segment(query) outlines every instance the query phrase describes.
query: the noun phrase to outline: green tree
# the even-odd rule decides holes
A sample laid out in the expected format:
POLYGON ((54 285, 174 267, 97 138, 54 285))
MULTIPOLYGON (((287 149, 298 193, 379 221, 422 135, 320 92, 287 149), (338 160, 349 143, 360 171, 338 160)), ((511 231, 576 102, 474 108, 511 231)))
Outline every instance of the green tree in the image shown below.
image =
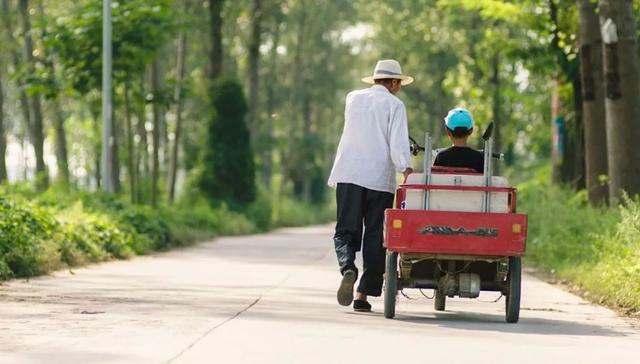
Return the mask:
MULTIPOLYGON (((143 159, 147 156, 144 103, 144 76, 147 66, 152 63, 165 44, 173 37, 175 28, 172 0, 127 0, 113 7, 113 48, 114 100, 114 123, 116 131, 126 130, 126 133, 119 132, 114 134, 115 155, 118 156, 120 136, 124 134, 126 142, 128 172, 131 200, 138 201, 140 196, 133 188, 141 188, 141 184, 137 181, 139 175, 132 142, 134 131, 131 119, 134 113, 130 98, 132 93, 138 102, 138 131, 143 159), (124 104, 125 125, 121 126, 117 117, 119 108, 124 104)), ((101 48, 102 40, 102 27, 101 0, 87 0, 73 5, 65 16, 60 17, 51 31, 46 41, 60 61, 64 78, 77 93, 94 98, 100 89, 102 60, 101 48)), ((160 178, 159 165, 154 161, 152 176, 152 200, 156 200, 158 179, 160 178)), ((166 103, 166 98, 161 96, 156 86, 153 90, 152 103, 156 109, 158 102, 166 103)), ((159 143, 153 143, 153 157, 158 156, 159 143)), ((118 158, 114 158, 114 172, 119 170, 118 158)), ((119 186, 118 173, 114 173, 114 185, 119 186)), ((159 74, 155 80, 160 85, 159 74)), ((96 165, 96 172, 100 169, 96 165)))
POLYGON ((245 122, 245 116, 247 112, 247 105, 242 88, 237 81, 227 78, 222 78, 215 82, 211 90, 213 109, 208 129, 208 137, 202 158, 201 165, 202 169, 199 184, 201 190, 213 204, 225 201, 231 208, 239 208, 252 202, 256 196, 254 164, 249 131, 245 122))

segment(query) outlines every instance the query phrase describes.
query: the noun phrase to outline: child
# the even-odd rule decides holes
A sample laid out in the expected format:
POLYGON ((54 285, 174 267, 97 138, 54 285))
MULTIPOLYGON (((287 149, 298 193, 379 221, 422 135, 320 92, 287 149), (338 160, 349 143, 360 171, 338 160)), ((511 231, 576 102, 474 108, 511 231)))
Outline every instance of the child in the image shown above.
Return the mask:
POLYGON ((484 173, 484 153, 467 146, 467 140, 473 131, 473 119, 471 114, 468 110, 461 108, 451 109, 445 118, 446 132, 453 145, 451 147, 439 152, 434 162, 434 166, 453 167, 462 167, 474 169, 477 173, 484 173))

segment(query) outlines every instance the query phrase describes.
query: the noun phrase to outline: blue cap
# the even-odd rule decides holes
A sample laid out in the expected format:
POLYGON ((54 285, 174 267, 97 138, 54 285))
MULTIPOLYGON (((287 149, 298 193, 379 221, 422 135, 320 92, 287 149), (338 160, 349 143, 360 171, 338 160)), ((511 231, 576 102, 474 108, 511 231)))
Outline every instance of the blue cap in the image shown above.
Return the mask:
POLYGON ((467 130, 473 128, 474 123, 473 118, 470 112, 463 108, 455 108, 450 110, 445 118, 445 123, 448 129, 453 130, 459 127, 463 127, 467 129, 467 130))

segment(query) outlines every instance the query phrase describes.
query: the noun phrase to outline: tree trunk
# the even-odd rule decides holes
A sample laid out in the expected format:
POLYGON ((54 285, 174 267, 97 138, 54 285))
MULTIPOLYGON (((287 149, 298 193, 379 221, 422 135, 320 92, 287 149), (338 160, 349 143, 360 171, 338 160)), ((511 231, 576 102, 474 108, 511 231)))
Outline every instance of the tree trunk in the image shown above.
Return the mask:
POLYGON ((145 101, 139 101, 136 106, 136 125, 135 127, 138 138, 138 145, 136 145, 135 162, 136 188, 135 192, 136 196, 135 198, 138 203, 143 203, 142 188, 141 190, 144 181, 144 177, 148 176, 149 172, 147 135, 145 127, 146 118, 145 107, 145 101))
POLYGON ((585 148, 586 187, 588 191, 590 201, 594 206, 606 203, 608 195, 608 187, 600 181, 600 176, 607 176, 607 151, 605 122, 604 91, 602 50, 602 43, 598 17, 596 13, 596 5, 590 0, 578 0, 580 27, 580 46, 584 128, 585 148))
POLYGON ((251 135, 252 144, 254 144, 258 134, 258 121, 259 95, 258 91, 259 87, 259 67, 260 55, 262 15, 261 0, 253 0, 251 13, 252 23, 252 33, 248 51, 249 55, 249 127, 251 135))
POLYGON ((563 167, 565 175, 564 182, 568 183, 577 190, 581 190, 585 188, 584 164, 585 163, 584 146, 584 127, 582 121, 582 84, 579 73, 572 74, 571 87, 573 91, 573 105, 574 115, 572 129, 569 133, 567 129, 567 159, 563 167))
POLYGON ((98 192, 101 188, 102 180, 101 175, 102 143, 101 134, 102 130, 101 117, 101 106, 100 99, 95 97, 88 97, 86 101, 93 125, 93 139, 96 143, 93 143, 93 158, 92 165, 89 169, 93 168, 93 178, 95 178, 95 185, 98 192))
POLYGON ((553 183, 561 183, 563 180, 563 170, 562 168, 565 163, 566 145, 566 129, 565 120, 562 111, 562 106, 559 93, 560 83, 556 78, 553 82, 551 100, 551 107, 552 151, 552 174, 551 178, 553 183))
POLYGON ((130 98, 130 90, 129 83, 125 81, 124 88, 125 117, 126 127, 127 159, 127 164, 130 195, 130 201, 135 204, 137 202, 137 190, 136 186, 137 170, 135 163, 136 159, 136 154, 134 146, 134 133, 132 121, 132 112, 130 98))
POLYGON ((618 41, 604 46, 605 103, 607 145, 608 151, 609 191, 610 200, 612 204, 617 204, 620 200, 624 190, 632 196, 640 193, 640 148, 636 145, 640 139, 640 87, 636 27, 632 0, 600 0, 599 17, 601 29, 609 18, 616 24, 618 41))
POLYGON ((4 65, 0 62, 0 183, 3 183, 7 181, 7 173, 5 157, 6 155, 6 147, 7 147, 5 131, 4 122, 4 88, 3 69, 4 65))
POLYGON ((153 95, 153 101, 152 105, 153 113, 153 119, 152 142, 153 146, 152 157, 151 184, 151 205, 155 207, 158 203, 158 195, 159 163, 160 123, 160 117, 161 109, 158 98, 160 90, 159 87, 159 70, 158 61, 154 60, 151 66, 151 91, 153 95))
MULTIPOLYGON (((33 121, 30 129, 31 141, 34 148, 36 159, 36 182, 39 188, 45 188, 48 184, 48 179, 44 157, 44 129, 42 112, 40 95, 36 93, 29 98, 30 114, 32 115, 33 121)), ((33 52, 33 40, 31 36, 31 25, 29 11, 29 0, 19 0, 19 8, 21 16, 24 41, 24 57, 28 67, 28 73, 35 76, 36 68, 36 61, 33 52)))
MULTIPOLYGON (((187 37, 186 32, 182 31, 179 36, 176 73, 177 78, 174 93, 174 97, 176 105, 176 121, 173 142, 173 148, 171 152, 170 170, 169 177, 169 202, 172 203, 175 201, 175 192, 178 163, 179 148, 182 129, 183 99, 182 91, 184 80, 186 66, 185 64, 187 52, 187 37)), ((184 6, 184 13, 188 13, 188 2, 185 1, 184 6)))
POLYGON ((304 117, 303 102, 304 98, 303 77, 303 72, 304 68, 303 61, 303 55, 306 38, 306 22, 307 14, 303 7, 298 22, 294 57, 293 84, 293 91, 290 97, 290 102, 291 108, 295 111, 292 113, 293 118, 289 124, 289 128, 288 135, 289 141, 281 159, 283 161, 282 166, 282 180, 280 188, 280 195, 282 195, 288 181, 293 181, 295 186, 297 179, 293 172, 297 166, 292 165, 293 146, 299 138, 298 127, 299 122, 298 119, 304 117))
POLYGON ((64 127, 65 117, 59 100, 55 99, 52 103, 54 115, 53 122, 54 120, 55 140, 55 152, 58 170, 58 177, 64 184, 68 184, 70 180, 70 175, 68 161, 68 154, 66 133, 64 127))
POLYGON ((115 193, 119 193, 122 188, 120 180, 120 154, 119 141, 121 137, 121 129, 118 125, 116 115, 115 108, 114 106, 112 121, 113 129, 111 151, 113 157, 111 161, 112 169, 112 184, 115 193))
POLYGON ((279 46, 280 36, 280 24, 277 20, 273 36, 272 47, 270 53, 269 82, 267 86, 267 123, 265 133, 265 141, 261 155, 262 157, 262 165, 263 169, 262 174, 263 183, 269 191, 271 187, 273 161, 273 153, 272 149, 273 143, 274 116, 276 104, 275 85, 276 81, 277 53, 277 47, 279 46))
MULTIPOLYGON (((163 103, 162 111, 163 111, 160 115, 160 150, 160 168, 167 171, 170 164, 170 151, 169 134, 166 111, 167 109, 163 103)), ((161 81, 161 90, 165 88, 161 81)), ((161 70, 160 72, 161 76, 163 74, 161 70)))
POLYGON ((134 144, 136 151, 135 158, 136 192, 136 200, 139 204, 148 202, 143 194, 143 188, 147 187, 148 176, 150 175, 149 151, 148 138, 146 127, 147 118, 146 101, 146 84, 150 70, 150 65, 139 75, 138 88, 139 93, 134 93, 135 96, 133 102, 136 119, 136 124, 134 128, 137 138, 137 142, 134 135, 134 144))
MULTIPOLYGON (((94 177, 96 181, 96 189, 100 191, 101 185, 101 143, 97 142, 94 146, 94 177)), ((94 114, 92 111, 93 122, 94 126, 94 130, 98 131, 101 130, 101 125, 99 117, 99 113, 95 112, 94 114)))
MULTIPOLYGON (((51 104, 54 115, 52 119, 55 133, 55 151, 58 173, 57 179, 64 184, 68 186, 70 179, 70 175, 68 163, 68 156, 66 132, 64 126, 66 117, 61 106, 60 95, 56 88, 54 97, 51 100, 51 104)), ((48 70, 49 76, 48 80, 52 85, 56 85, 56 71, 55 64, 49 58, 44 50, 40 58, 44 59, 45 66, 48 70)), ((46 21, 43 0, 38 0, 37 4, 38 12, 38 20, 43 24, 47 24, 46 21)), ((43 29, 42 37, 44 38, 48 35, 46 25, 43 29)))
MULTIPOLYGON (((136 164, 137 168, 142 164, 142 170, 147 176, 150 171, 149 164, 148 141, 146 126, 146 100, 145 77, 145 72, 142 72, 140 79, 140 98, 137 104, 137 130, 140 142, 138 157, 136 164)), ((140 182, 140 173, 138 173, 138 179, 140 182)), ((139 198, 138 201, 142 201, 139 198)))
POLYGON ((213 81, 221 75, 222 69, 223 56, 222 51, 222 26, 223 20, 221 15, 223 6, 225 0, 209 0, 210 20, 211 47, 210 56, 210 77, 213 81))
POLYGON ((311 99, 309 93, 305 92, 304 96, 302 113, 304 122, 303 133, 304 149, 301 151, 305 157, 305 161, 304 166, 300 166, 303 172, 302 178, 302 197, 305 202, 310 203, 312 199, 312 183, 314 175, 314 155, 316 151, 312 149, 315 143, 311 143, 311 132, 312 122, 311 99))
MULTIPOLYGON (((9 0, 2 0, 2 19, 5 26, 5 31, 6 43, 10 51, 11 59, 15 70, 20 69, 21 63, 20 56, 16 46, 16 42, 13 36, 14 32, 12 17, 9 6, 9 0)), ((24 121, 24 135, 28 135, 30 132, 32 124, 28 98, 25 89, 25 85, 22 79, 18 77, 16 80, 16 84, 18 89, 20 103, 24 121)))
POLYGON ((165 81, 163 76, 165 72, 163 68, 164 64, 158 61, 157 70, 158 79, 157 90, 157 97, 155 92, 154 95, 154 101, 159 102, 160 109, 159 120, 159 126, 158 131, 160 140, 158 145, 159 159, 159 169, 166 169, 169 164, 169 149, 168 130, 166 114, 167 110, 166 103, 167 100, 164 99, 165 81))

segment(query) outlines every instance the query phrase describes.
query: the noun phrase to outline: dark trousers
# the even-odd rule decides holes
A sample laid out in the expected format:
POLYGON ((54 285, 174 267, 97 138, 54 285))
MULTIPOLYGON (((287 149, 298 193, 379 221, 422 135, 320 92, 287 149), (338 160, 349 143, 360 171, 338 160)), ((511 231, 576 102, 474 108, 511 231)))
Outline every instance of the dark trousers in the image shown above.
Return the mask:
POLYGON ((349 269, 358 272, 355 263, 356 252, 362 249, 363 265, 363 271, 357 291, 372 296, 381 296, 385 261, 385 250, 383 246, 383 235, 384 211, 392 206, 394 197, 392 193, 371 190, 354 184, 338 183, 336 192, 337 208, 337 221, 334 238, 335 249, 341 273, 349 269))

